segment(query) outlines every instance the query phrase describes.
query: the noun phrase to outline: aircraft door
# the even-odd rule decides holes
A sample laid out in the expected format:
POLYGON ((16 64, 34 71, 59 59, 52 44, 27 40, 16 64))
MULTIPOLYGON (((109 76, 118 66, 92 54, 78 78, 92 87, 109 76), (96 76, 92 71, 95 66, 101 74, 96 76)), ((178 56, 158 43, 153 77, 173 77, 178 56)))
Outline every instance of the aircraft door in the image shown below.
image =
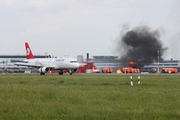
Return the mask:
POLYGON ((53 59, 51 57, 48 62, 48 65, 51 67, 53 67, 54 63, 53 59))

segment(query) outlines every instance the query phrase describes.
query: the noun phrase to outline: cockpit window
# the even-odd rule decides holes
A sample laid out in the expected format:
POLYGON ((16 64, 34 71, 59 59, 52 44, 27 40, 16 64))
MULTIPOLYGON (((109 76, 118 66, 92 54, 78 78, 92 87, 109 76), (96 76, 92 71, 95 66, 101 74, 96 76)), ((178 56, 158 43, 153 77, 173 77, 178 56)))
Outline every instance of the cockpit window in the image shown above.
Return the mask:
POLYGON ((77 63, 77 61, 70 61, 70 63, 77 63))

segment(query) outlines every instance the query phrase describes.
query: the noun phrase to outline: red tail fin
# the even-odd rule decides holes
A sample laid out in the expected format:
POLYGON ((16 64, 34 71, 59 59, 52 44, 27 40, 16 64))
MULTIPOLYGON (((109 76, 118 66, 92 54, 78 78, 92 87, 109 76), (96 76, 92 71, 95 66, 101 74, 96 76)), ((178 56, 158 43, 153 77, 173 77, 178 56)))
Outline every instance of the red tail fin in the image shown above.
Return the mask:
POLYGON ((26 54, 27 59, 34 59, 34 56, 30 48, 28 43, 26 42, 25 41, 26 54))

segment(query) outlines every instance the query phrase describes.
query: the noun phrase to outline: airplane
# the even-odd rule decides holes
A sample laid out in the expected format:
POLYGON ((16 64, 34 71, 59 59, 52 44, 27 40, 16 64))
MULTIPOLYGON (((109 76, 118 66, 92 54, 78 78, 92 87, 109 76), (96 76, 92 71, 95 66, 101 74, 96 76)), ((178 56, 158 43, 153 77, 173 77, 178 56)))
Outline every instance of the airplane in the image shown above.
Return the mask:
POLYGON ((72 58, 58 58, 54 57, 42 58, 35 58, 29 46, 28 42, 25 42, 26 54, 27 59, 24 60, 19 62, 17 62, 13 65, 21 66, 25 66, 38 68, 38 70, 40 73, 40 75, 46 75, 44 74, 50 71, 50 70, 54 70, 58 71, 59 76, 60 75, 63 75, 63 70, 64 70, 68 71, 71 76, 74 72, 76 72, 78 68, 80 65, 76 59, 72 58))

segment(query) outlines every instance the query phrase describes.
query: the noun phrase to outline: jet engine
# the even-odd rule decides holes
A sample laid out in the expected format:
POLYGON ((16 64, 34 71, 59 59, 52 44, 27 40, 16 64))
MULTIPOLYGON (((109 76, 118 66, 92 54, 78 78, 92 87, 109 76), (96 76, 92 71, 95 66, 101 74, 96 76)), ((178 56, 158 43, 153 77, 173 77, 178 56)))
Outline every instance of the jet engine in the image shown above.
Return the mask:
POLYGON ((49 68, 45 67, 42 67, 37 70, 41 73, 45 73, 49 71, 49 68))

